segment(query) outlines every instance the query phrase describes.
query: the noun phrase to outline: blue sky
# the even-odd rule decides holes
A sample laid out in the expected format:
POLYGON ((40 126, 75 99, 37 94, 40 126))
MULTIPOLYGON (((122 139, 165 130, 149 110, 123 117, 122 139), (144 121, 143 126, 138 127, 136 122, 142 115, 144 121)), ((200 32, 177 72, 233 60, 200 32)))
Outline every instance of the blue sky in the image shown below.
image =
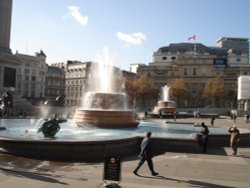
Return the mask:
POLYGON ((157 51, 160 47, 169 45, 170 43, 189 42, 188 37, 196 34, 196 42, 202 43, 208 46, 215 46, 216 41, 220 36, 231 37, 239 37, 250 38, 250 25, 249 23, 250 13, 249 9, 250 5, 250 0, 13 0, 12 28, 10 45, 14 54, 17 49, 19 53, 32 55, 41 49, 47 54, 47 63, 69 60, 92 61, 97 61, 97 57, 102 54, 104 48, 108 50, 114 65, 129 71, 129 64, 142 63, 147 64, 152 61, 153 52, 157 51))

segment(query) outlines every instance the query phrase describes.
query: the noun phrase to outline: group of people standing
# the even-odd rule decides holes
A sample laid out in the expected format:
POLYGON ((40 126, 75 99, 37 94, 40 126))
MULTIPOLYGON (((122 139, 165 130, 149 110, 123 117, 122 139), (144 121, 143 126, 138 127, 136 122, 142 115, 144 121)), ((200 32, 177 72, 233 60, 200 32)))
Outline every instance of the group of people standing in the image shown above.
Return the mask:
MULTIPOLYGON (((230 136, 230 147, 231 147, 233 151, 233 155, 237 155, 238 141, 239 143, 240 132, 238 128, 234 125, 235 126, 230 127, 228 131, 231 135, 230 136)), ((206 153, 207 151, 207 147, 209 134, 209 130, 207 126, 206 126, 204 122, 202 122, 201 125, 201 132, 200 138, 199 140, 202 147, 202 152, 206 153)))
MULTIPOLYGON (((152 158, 153 158, 152 152, 151 149, 151 139, 152 132, 147 132, 145 137, 142 141, 140 146, 141 148, 141 150, 139 156, 139 160, 138 164, 134 170, 133 173, 138 176, 138 172, 141 167, 144 163, 146 160, 152 176, 157 176, 158 174, 159 173, 155 172, 152 158)), ((228 131, 231 135, 230 140, 230 147, 231 147, 233 151, 233 155, 237 155, 237 151, 240 134, 240 133, 239 129, 235 126, 231 126, 228 131)), ((204 122, 202 122, 201 125, 201 130, 199 135, 198 140, 201 146, 202 152, 205 153, 207 152, 207 147, 209 135, 209 130, 207 126, 206 126, 204 122)))

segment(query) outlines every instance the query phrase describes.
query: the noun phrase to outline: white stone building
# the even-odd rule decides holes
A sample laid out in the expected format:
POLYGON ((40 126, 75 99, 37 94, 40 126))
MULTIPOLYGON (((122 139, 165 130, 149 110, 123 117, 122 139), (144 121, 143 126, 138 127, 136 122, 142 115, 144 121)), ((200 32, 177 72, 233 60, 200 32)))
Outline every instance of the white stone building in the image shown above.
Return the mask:
POLYGON ((46 62, 46 56, 42 50, 40 52, 35 54, 35 56, 28 55, 16 53, 15 55, 19 60, 21 64, 17 69, 17 78, 16 91, 21 94, 21 96, 28 99, 33 102, 38 101, 43 99, 45 95, 45 85, 47 69, 46 62))

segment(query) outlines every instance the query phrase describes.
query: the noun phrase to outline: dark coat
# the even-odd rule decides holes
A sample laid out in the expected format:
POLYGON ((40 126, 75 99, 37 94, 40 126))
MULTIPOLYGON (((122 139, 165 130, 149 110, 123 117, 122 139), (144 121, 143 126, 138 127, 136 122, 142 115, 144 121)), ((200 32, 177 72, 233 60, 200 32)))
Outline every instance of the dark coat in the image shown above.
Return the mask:
POLYGON ((141 150, 140 155, 143 157, 148 158, 152 158, 151 147, 151 143, 150 138, 146 137, 142 140, 141 145, 141 150))

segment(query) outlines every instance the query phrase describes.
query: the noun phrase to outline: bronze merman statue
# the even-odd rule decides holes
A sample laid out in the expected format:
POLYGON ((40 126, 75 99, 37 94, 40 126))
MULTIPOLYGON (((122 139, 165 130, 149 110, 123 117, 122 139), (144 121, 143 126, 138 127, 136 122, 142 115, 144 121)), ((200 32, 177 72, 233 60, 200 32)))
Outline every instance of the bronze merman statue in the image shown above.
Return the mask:
POLYGON ((38 130, 38 133, 41 132, 43 133, 44 137, 49 138, 53 138, 60 129, 60 127, 59 123, 62 123, 68 121, 64 119, 57 119, 57 115, 55 113, 54 117, 49 119, 45 122, 43 124, 38 130))

